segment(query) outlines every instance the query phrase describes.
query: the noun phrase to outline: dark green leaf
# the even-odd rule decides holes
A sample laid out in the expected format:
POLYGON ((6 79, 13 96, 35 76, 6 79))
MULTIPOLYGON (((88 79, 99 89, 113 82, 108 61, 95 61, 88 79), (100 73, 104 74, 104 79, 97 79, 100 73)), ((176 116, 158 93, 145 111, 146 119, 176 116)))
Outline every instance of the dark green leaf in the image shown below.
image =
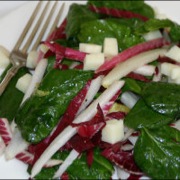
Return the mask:
POLYGON ((69 103, 83 87, 87 81, 92 77, 92 72, 87 71, 75 70, 65 70, 51 69, 35 92, 23 105, 18 112, 15 120, 18 126, 21 131, 22 135, 27 141, 32 143, 36 143, 40 141, 46 137, 52 130, 56 125, 60 118, 64 113, 69 103))
POLYGON ((180 131, 177 130, 168 126, 165 126, 160 128, 151 130, 146 129, 142 129, 141 134, 137 141, 135 145, 134 151, 134 155, 135 161, 137 164, 142 170, 144 172, 149 176, 154 179, 180 179, 180 170, 179 172, 180 164, 180 131))
POLYGON ((173 25, 170 29, 170 33, 169 33, 171 38, 173 42, 177 42, 180 41, 180 25, 179 25, 175 23, 174 26, 173 25))
POLYGON ((153 82, 149 83, 146 83, 142 91, 142 94, 141 94, 147 105, 157 112, 175 118, 180 112, 180 85, 170 83, 158 82, 153 82))
POLYGON ((161 126, 165 124, 169 124, 173 119, 165 116, 154 111, 149 107, 146 105, 143 99, 140 99, 130 111, 125 118, 125 125, 129 127, 134 129, 146 127, 149 128, 156 128, 161 126))
POLYGON ((144 24, 139 26, 140 27, 136 29, 136 33, 139 34, 144 34, 148 32, 158 30, 164 28, 172 27, 174 24, 171 20, 167 19, 151 19, 147 21, 144 24))
POLYGON ((71 43, 72 42, 76 44, 77 40, 76 38, 78 33, 79 33, 80 27, 80 25, 91 20, 97 19, 98 15, 97 14, 90 11, 88 9, 86 5, 72 4, 68 12, 67 18, 66 33, 67 39, 71 39, 71 43))
POLYGON ((24 75, 29 72, 27 68, 23 67, 25 68, 21 68, 17 73, 11 80, 8 85, 6 89, 0 97, 0 117, 2 117, 6 118, 10 121, 12 121, 14 119, 15 115, 17 112, 22 100, 24 96, 24 93, 23 93, 16 88, 16 84, 19 78, 23 76, 24 75))
POLYGON ((131 91, 136 93, 139 94, 140 94, 143 86, 144 86, 144 82, 140 81, 130 78, 125 77, 125 78, 122 79, 125 80, 125 84, 122 89, 123 92, 127 91, 131 91))
POLYGON ((119 51, 121 51, 127 48, 144 41, 145 40, 141 37, 143 36, 136 35, 133 33, 133 29, 131 27, 121 24, 117 21, 111 19, 108 19, 104 20, 96 20, 88 22, 85 23, 81 25, 80 32, 78 36, 80 42, 89 43, 99 44, 102 45, 104 41, 104 38, 109 37, 117 38, 118 41, 119 51))

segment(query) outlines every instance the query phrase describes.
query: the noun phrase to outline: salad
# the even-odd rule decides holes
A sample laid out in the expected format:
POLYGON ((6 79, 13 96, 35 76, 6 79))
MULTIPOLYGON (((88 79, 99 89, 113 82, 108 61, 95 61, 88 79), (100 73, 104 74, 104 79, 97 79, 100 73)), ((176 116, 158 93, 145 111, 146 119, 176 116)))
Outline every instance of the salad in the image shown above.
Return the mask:
MULTIPOLYGON (((159 14, 150 6, 143 1, 95 1, 89 0, 85 5, 73 3, 70 7, 67 15, 60 26, 43 42, 39 46, 39 51, 29 52, 26 67, 21 68, 13 78, 4 92, 0 97, 0 154, 4 154, 7 160, 17 159, 28 165, 29 178, 37 179, 111 179, 116 170, 119 179, 140 179, 144 178, 157 179, 180 179, 180 157, 179 153, 180 147, 180 92, 180 25, 168 18, 159 14)), ((8 62, 8 53, 2 47, 0 53, 3 58, 0 64, 4 69, 0 77, 0 83, 11 66, 8 62)))

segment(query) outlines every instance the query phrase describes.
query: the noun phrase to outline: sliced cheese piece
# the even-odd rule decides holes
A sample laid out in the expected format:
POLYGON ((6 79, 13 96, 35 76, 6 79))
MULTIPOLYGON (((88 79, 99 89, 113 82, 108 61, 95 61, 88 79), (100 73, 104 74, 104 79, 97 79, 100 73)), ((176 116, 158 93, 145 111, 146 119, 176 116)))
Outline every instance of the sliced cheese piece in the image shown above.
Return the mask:
POLYGON ((42 52, 45 53, 49 50, 48 46, 44 45, 46 44, 41 44, 39 47, 42 52))
POLYGON ((112 144, 114 144, 120 141, 124 138, 124 127, 123 120, 119 120, 114 119, 107 121, 105 126, 102 130, 102 141, 112 144))
POLYGON ((165 62, 166 63, 162 63, 160 67, 160 69, 161 73, 167 76, 168 76, 168 81, 169 83, 173 83, 180 84, 180 66, 178 65, 173 64, 165 62))
POLYGON ((174 67, 174 65, 170 63, 165 62, 160 65, 160 69, 161 73, 167 76, 170 76, 171 72, 174 67))
POLYGON ((30 68, 31 69, 35 69, 36 65, 37 67, 38 59, 38 52, 36 51, 33 51, 29 52, 26 63, 26 67, 30 68))
POLYGON ((154 40, 152 39, 162 38, 162 35, 160 31, 158 30, 154 30, 156 31, 151 31, 143 35, 144 39, 147 41, 154 40))
POLYGON ((104 54, 102 53, 99 53, 95 54, 87 54, 84 60, 84 64, 83 69, 86 70, 95 70, 99 68, 104 62, 105 61, 104 54))
POLYGON ((26 73, 26 74, 19 78, 16 84, 16 88, 20 90, 21 92, 25 93, 32 79, 32 75, 31 75, 28 73, 26 73))
POLYGON ((174 67, 171 72, 171 78, 174 79, 180 79, 180 66, 176 66, 178 67, 174 67))
POLYGON ((96 53, 101 53, 102 51, 102 46, 101 45, 93 44, 84 43, 80 43, 79 45, 79 49, 82 53, 83 52, 91 54, 96 53))
POLYGON ((116 38, 105 38, 104 41, 103 47, 103 51, 105 55, 105 57, 112 57, 117 55, 118 53, 118 43, 116 38))
POLYGON ((169 49, 165 55, 165 56, 170 58, 176 61, 176 62, 180 62, 180 48, 177 46, 175 45, 169 49))

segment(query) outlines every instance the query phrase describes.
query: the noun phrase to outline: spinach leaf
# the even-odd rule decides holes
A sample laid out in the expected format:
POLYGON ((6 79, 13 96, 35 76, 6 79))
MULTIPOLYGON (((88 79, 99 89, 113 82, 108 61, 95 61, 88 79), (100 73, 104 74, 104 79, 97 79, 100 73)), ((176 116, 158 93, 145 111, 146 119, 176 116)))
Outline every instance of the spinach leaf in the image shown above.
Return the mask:
POLYGON ((94 5, 98 7, 104 7, 118 9, 126 10, 143 15, 150 18, 154 18, 154 11, 152 7, 151 7, 142 0, 135 1, 131 0, 133 1, 127 1, 117 0, 111 1, 107 0, 99 1, 89 0, 88 3, 88 5, 94 5))
POLYGON ((127 91, 131 91, 135 93, 140 94, 145 83, 146 82, 141 81, 126 77, 123 78, 123 79, 125 82, 125 84, 122 89, 123 92, 127 91))
POLYGON ((92 77, 92 72, 88 71, 76 70, 65 70, 51 69, 47 74, 38 88, 35 92, 22 106, 19 110, 16 116, 15 121, 21 131, 22 135, 26 141, 33 143, 38 143, 48 135, 56 125, 60 118, 64 113, 69 103, 83 87, 87 81, 92 77))
POLYGON ((80 29, 80 25, 86 22, 97 19, 100 16, 95 13, 91 12, 87 7, 86 5, 72 4, 68 12, 67 19, 67 23, 65 31, 66 33, 67 39, 71 40, 72 44, 76 44, 78 43, 77 34, 78 34, 80 29))
MULTIPOLYGON (((6 118, 10 121, 12 121, 14 119, 15 115, 17 112, 22 100, 24 96, 24 93, 23 93, 16 88, 16 84, 19 78, 23 76, 24 75, 29 72, 27 68, 24 67, 20 69, 19 70, 15 76, 13 77, 6 88, 6 89, 0 97, 0 117, 2 117, 6 118)), ((8 68, 9 70, 9 67, 8 68)))
POLYGON ((177 42, 180 41, 180 25, 176 24, 178 23, 173 23, 175 24, 170 28, 170 32, 169 33, 170 37, 173 42, 177 42))
MULTIPOLYGON (((94 151, 93 162, 91 167, 90 168, 87 164, 87 158, 86 153, 84 153, 77 159, 73 162, 73 164, 69 166, 66 172, 68 173, 69 179, 110 179, 114 171, 113 165, 105 158, 99 154, 102 152, 98 149, 95 149, 94 151)), ((44 169, 34 178, 37 179, 51 179, 56 171, 57 171, 57 167, 52 168, 44 169)), ((62 151, 64 152, 60 152, 56 153, 56 158, 63 160, 66 158, 69 153, 68 151, 62 151)))
POLYGON ((180 39, 180 25, 174 22, 169 19, 151 19, 142 24, 139 23, 135 31, 136 34, 144 34, 148 32, 161 29, 165 28, 169 28, 169 35, 173 43, 174 42, 178 42, 180 39))
POLYGON ((139 34, 144 34, 151 31, 158 30, 163 28, 172 27, 174 24, 171 20, 167 19, 151 19, 145 22, 145 23, 141 25, 136 29, 136 33, 139 34))
POLYGON ((138 100, 138 101, 135 105, 130 111, 125 118, 124 123, 125 121, 125 125, 131 128, 135 129, 139 129, 144 127, 149 128, 156 128, 161 126, 165 124, 169 124, 173 119, 165 116, 154 111, 149 107, 145 104, 144 100, 142 98, 138 100))
POLYGON ((134 151, 134 155, 135 161, 140 168, 144 172, 149 176, 154 179, 180 179, 180 173, 179 169, 180 165, 180 131, 168 126, 164 126, 157 129, 150 130, 145 128, 141 130, 141 134, 137 141, 135 145, 134 151))
POLYGON ((78 36, 80 42, 89 43, 93 43, 102 45, 104 41, 104 38, 109 37, 117 38, 118 42, 119 51, 121 51, 127 48, 144 41, 144 39, 142 36, 136 35, 133 33, 133 29, 131 27, 121 24, 117 21, 115 21, 111 19, 107 19, 103 20, 95 20, 87 22, 82 24, 80 28, 80 32, 78 36))
POLYGON ((152 83, 147 83, 145 84, 141 94, 147 105, 153 109, 155 111, 161 114, 175 118, 179 113, 180 115, 180 85, 170 83, 158 82, 150 82, 152 83))

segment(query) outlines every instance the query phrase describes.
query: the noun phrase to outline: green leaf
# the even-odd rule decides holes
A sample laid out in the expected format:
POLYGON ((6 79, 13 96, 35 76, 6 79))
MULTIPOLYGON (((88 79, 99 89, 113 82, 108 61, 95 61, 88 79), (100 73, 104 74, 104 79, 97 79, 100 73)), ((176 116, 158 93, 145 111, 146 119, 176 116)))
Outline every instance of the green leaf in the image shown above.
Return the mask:
MULTIPOLYGON (((74 161, 72 165, 70 165, 66 171, 67 172, 70 179, 111 179, 111 177, 114 172, 114 168, 113 166, 107 159, 100 155, 101 151, 99 149, 95 149, 94 151, 94 155, 93 157, 94 159, 91 167, 90 168, 87 164, 87 158, 86 153, 83 153, 79 158, 74 161)), ((34 178, 37 179, 52 179, 53 176, 56 171, 57 171, 58 167, 56 165, 56 167, 44 169, 34 178)), ((67 151, 62 151, 64 152, 59 152, 52 158, 57 159, 63 160, 68 156, 69 152, 67 151)))
POLYGON ((77 44, 78 42, 77 38, 76 38, 79 32, 81 24, 84 24, 82 23, 87 22, 98 18, 100 16, 95 13, 91 12, 87 7, 86 5, 72 4, 68 12, 67 18, 66 33, 67 39, 71 39, 71 42, 77 44))
POLYGON ((168 126, 163 126, 163 127, 156 129, 151 130, 147 129, 146 128, 142 129, 141 134, 137 141, 135 145, 134 151, 134 155, 135 161, 140 168, 144 172, 149 176, 154 179, 180 179, 180 173, 179 169, 180 165, 180 154, 179 156, 180 148, 180 131, 168 126))
POLYGON ((100 151, 97 148, 94 152, 94 157, 92 165, 89 169, 89 167, 87 164, 87 159, 86 154, 83 154, 79 160, 78 159, 69 167, 67 171, 70 177, 70 179, 110 179, 114 171, 113 165, 105 158, 104 157, 100 155, 100 151))
POLYGON ((144 100, 142 98, 138 100, 138 101, 135 105, 130 111, 125 118, 124 123, 125 121, 125 125, 131 128, 135 129, 139 129, 144 127, 149 128, 156 128, 161 126, 165 124, 169 124, 174 119, 165 116, 154 111, 149 107, 145 104, 144 100))
POLYGON ((115 20, 111 19, 107 19, 105 20, 96 20, 87 22, 81 25, 80 30, 80 32, 78 36, 80 42, 89 43, 99 44, 102 45, 104 41, 104 38, 108 37, 112 37, 117 39, 118 41, 119 52, 127 48, 144 41, 144 39, 142 36, 136 35, 133 33, 133 29, 129 26, 122 24, 115 20))
POLYGON ((143 98, 147 105, 153 109, 155 111, 161 114, 175 118, 179 113, 180 115, 180 85, 170 83, 158 82, 152 82, 150 83, 146 83, 143 89, 141 94, 143 98))
POLYGON ((177 42, 180 41, 180 25, 179 25, 176 23, 173 24, 175 25, 171 27, 170 30, 169 34, 173 42, 177 42))
POLYGON ((19 70, 16 75, 12 78, 2 95, 0 97, 0 117, 2 117, 6 118, 10 121, 12 121, 14 118, 18 110, 24 96, 24 93, 19 90, 16 88, 16 84, 19 78, 26 74, 27 73, 29 73, 28 69, 24 67, 20 69, 19 70))
POLYGON ((140 27, 136 29, 136 33, 139 34, 144 34, 148 32, 157 30, 165 28, 172 27, 174 24, 171 20, 167 19, 149 19, 149 20, 144 23, 145 24, 138 26, 140 27))
POLYGON ((25 140, 32 143, 36 143, 40 141, 50 134, 50 133, 56 125, 60 118, 64 113, 67 107, 70 102, 83 87, 88 80, 92 78, 92 72, 88 71, 74 70, 65 70, 51 69, 47 74, 38 88, 35 92, 22 106, 19 110, 16 116, 15 120, 25 140))
POLYGON ((140 94, 143 86, 144 86, 144 82, 142 81, 137 80, 130 78, 125 77, 125 78, 122 79, 125 80, 125 84, 122 89, 123 92, 127 91, 131 91, 135 93, 140 94))

